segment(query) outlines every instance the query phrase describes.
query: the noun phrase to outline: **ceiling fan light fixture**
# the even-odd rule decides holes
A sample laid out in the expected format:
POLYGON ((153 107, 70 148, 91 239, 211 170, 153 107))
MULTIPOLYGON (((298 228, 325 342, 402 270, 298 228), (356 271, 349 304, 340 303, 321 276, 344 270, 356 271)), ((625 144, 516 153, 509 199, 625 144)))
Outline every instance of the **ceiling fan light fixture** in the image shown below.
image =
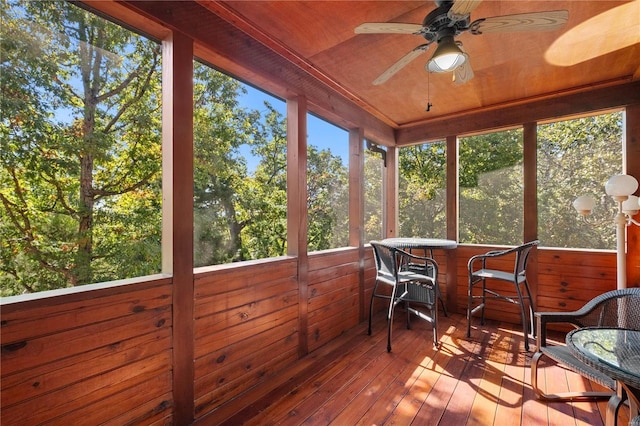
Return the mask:
POLYGON ((464 64, 467 60, 468 56, 458 47, 453 38, 453 36, 444 36, 438 41, 438 45, 432 57, 428 62, 426 66, 427 71, 440 73, 453 71, 458 67, 464 64))

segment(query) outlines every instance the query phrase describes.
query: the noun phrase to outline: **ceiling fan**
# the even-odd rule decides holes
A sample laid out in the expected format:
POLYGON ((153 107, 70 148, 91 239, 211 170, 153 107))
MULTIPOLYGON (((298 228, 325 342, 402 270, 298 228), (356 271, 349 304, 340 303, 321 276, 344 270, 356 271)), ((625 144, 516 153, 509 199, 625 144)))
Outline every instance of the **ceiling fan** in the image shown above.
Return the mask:
POLYGON ((455 41, 455 37, 468 30, 473 36, 489 33, 535 31, 550 31, 561 27, 568 19, 568 11, 564 10, 537 12, 481 18, 471 22, 470 17, 471 13, 483 0, 434 0, 437 7, 426 16, 421 24, 399 23, 364 23, 355 28, 355 34, 407 34, 420 35, 426 39, 427 43, 418 46, 404 56, 373 81, 373 85, 381 85, 413 60, 428 50, 432 43, 436 43, 437 47, 432 57, 425 67, 429 72, 454 72, 453 80, 459 85, 468 81, 475 76, 468 60, 468 55, 463 49, 461 42, 455 41))

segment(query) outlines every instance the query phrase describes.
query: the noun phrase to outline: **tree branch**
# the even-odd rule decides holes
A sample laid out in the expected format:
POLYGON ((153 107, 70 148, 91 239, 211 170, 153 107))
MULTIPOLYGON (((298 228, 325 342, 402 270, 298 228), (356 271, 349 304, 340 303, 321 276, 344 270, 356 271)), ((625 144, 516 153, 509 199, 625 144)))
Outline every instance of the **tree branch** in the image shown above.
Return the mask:
MULTIPOLYGON (((146 92, 158 61, 158 55, 154 51, 153 63, 148 72, 141 90, 130 100, 122 105, 114 115, 112 119, 105 126, 105 131, 107 134, 118 121, 123 114, 133 105, 143 97, 146 92)), ((142 64, 128 76, 117 88, 98 97, 98 101, 101 101, 117 94, 118 94, 128 86, 134 78, 138 76, 142 68, 142 64)))

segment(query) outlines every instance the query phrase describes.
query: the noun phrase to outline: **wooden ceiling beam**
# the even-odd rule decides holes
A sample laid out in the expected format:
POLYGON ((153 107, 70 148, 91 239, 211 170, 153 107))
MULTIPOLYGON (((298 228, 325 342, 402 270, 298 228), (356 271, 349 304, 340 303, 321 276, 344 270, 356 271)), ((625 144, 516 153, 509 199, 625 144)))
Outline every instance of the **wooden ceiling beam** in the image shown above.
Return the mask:
POLYGON ((427 141, 441 140, 448 136, 455 136, 510 127, 529 122, 545 121, 556 118, 589 113, 596 111, 624 107, 628 105, 640 103, 640 81, 632 81, 628 80, 608 83, 596 88, 590 87, 583 90, 520 102, 514 105, 500 106, 458 114, 454 116, 444 116, 415 125, 407 126, 396 130, 396 140, 399 147, 427 141))

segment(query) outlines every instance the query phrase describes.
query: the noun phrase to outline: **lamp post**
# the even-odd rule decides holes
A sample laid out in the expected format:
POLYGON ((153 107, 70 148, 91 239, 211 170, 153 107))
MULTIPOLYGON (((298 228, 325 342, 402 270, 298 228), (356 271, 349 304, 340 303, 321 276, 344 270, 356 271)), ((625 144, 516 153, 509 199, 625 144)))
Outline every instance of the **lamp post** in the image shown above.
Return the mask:
MULTIPOLYGON (((612 176, 605 185, 605 191, 617 204, 617 212, 613 219, 616 226, 617 252, 617 289, 626 288, 626 236, 625 227, 634 224, 640 227, 640 223, 631 218, 640 211, 640 200, 637 196, 632 195, 638 188, 638 182, 633 176, 623 174, 612 176)), ((579 196, 573 203, 574 208, 581 214, 585 221, 587 216, 590 214, 596 203, 594 199, 588 196, 579 196)))

